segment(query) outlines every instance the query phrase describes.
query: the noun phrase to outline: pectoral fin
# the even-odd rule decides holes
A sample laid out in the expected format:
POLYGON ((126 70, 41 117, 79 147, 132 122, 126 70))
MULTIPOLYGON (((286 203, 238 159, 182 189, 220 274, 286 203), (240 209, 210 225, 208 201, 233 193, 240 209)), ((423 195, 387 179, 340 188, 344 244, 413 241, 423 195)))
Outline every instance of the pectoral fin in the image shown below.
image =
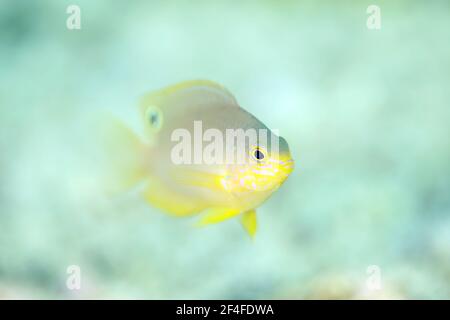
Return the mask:
POLYGON ((203 210, 204 210, 207 204, 198 201, 188 196, 177 193, 169 188, 163 183, 154 178, 149 184, 143 194, 144 198, 151 204, 169 214, 177 216, 186 216, 198 213, 203 210))
POLYGON ((173 169, 171 172, 171 176, 173 180, 180 184, 185 185, 197 187, 207 188, 211 190, 223 190, 223 185, 221 182, 222 176, 220 175, 187 168, 182 168, 181 170, 173 169))
POLYGON ((240 213, 240 209, 224 208, 210 208, 204 215, 200 220, 197 225, 200 226, 204 226, 210 224, 218 223, 233 217, 239 214, 240 213))
POLYGON ((240 219, 242 225, 249 235, 253 238, 257 230, 257 224, 256 211, 254 210, 249 210, 251 211, 244 212, 241 217, 241 221, 240 219))

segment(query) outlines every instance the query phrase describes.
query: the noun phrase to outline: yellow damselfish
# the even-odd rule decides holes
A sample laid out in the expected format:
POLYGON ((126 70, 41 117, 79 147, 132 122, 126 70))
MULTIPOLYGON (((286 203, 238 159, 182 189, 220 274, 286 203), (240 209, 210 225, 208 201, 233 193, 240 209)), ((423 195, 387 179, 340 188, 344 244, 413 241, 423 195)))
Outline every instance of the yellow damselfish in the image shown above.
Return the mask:
POLYGON ((237 101, 229 91, 215 82, 204 80, 196 80, 183 82, 145 95, 140 102, 140 115, 144 128, 143 135, 139 136, 124 125, 115 125, 114 134, 109 136, 109 143, 114 145, 115 154, 108 156, 114 166, 115 177, 120 181, 119 185, 129 187, 139 184, 143 184, 143 196, 149 203, 165 212, 179 217, 197 214, 202 214, 199 225, 216 223, 239 215, 241 223, 252 238, 257 230, 256 209, 283 183, 295 167, 286 141, 276 135, 257 119, 238 105, 237 101), (243 145, 243 161, 189 161, 189 159, 205 160, 205 155, 198 156, 207 148, 198 149, 198 141, 192 141, 196 145, 190 150, 186 149, 191 141, 180 141, 181 133, 187 134, 191 139, 199 134, 194 132, 200 123, 202 130, 212 132, 215 139, 201 135, 209 144, 209 156, 218 154, 219 148, 223 147, 224 157, 215 159, 222 160, 231 153, 235 154, 239 148, 225 148, 228 142, 218 141, 220 136, 226 137, 229 130, 254 130, 268 134, 267 139, 258 138, 243 145), (183 157, 184 161, 173 160, 176 155, 183 157), (184 149, 180 151, 180 143, 184 143, 184 149), (211 153, 211 142, 215 148, 211 153))

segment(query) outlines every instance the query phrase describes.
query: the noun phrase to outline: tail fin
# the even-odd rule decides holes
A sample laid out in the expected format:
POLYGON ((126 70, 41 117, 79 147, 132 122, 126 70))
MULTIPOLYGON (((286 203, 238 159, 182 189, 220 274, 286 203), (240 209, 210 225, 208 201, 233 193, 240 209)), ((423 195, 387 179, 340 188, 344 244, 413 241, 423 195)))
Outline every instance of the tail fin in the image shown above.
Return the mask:
POLYGON ((106 115, 101 118, 100 132, 101 169, 103 173, 104 181, 106 185, 104 189, 108 192, 116 193, 133 187, 145 178, 144 155, 144 145, 135 133, 124 124, 112 115, 106 115))

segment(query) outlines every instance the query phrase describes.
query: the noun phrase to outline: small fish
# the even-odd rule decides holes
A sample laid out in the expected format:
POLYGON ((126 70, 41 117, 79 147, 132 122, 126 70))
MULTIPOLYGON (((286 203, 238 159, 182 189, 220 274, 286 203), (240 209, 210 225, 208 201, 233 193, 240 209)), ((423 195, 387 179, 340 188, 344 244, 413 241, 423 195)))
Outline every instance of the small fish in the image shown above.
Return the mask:
MULTIPOLYGON (((286 179, 294 168, 294 162, 291 156, 288 145, 284 139, 277 136, 251 114, 240 107, 231 93, 219 84, 205 80, 195 80, 180 83, 145 95, 140 102, 140 115, 145 133, 140 137, 124 125, 116 125, 115 134, 109 137, 112 144, 119 146, 117 153, 111 156, 116 165, 115 170, 120 178, 121 185, 129 187, 143 183, 143 197, 152 205, 171 215, 182 217, 197 214, 202 214, 199 225, 217 223, 239 215, 241 224, 252 238, 257 230, 256 210, 286 179), (249 143, 244 146, 244 161, 208 163, 204 161, 189 163, 176 163, 173 159, 174 149, 180 142, 174 140, 174 131, 181 129, 193 136, 199 133, 194 132, 199 122, 204 130, 211 129, 225 137, 228 129, 247 129, 263 130, 269 134, 267 139, 258 138, 253 144, 249 143), (272 141, 278 141, 276 149, 272 141)), ((194 146, 192 157, 198 157, 198 151, 205 151, 194 146)), ((236 149, 225 149, 225 157, 231 152, 235 155, 236 149)), ((223 141, 216 146, 224 146, 223 141)))

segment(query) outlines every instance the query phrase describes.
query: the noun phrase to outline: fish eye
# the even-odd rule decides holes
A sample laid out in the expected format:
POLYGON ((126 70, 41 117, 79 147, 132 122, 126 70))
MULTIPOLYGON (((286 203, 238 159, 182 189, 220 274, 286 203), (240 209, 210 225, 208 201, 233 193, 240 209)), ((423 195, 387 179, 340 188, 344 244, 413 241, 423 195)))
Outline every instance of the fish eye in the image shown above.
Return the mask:
POLYGON ((154 106, 149 106, 146 111, 146 119, 152 130, 158 131, 162 126, 163 119, 161 110, 158 107, 154 106))
POLYGON ((260 161, 264 160, 265 156, 265 154, 263 150, 261 148, 257 147, 253 150, 253 156, 255 160, 260 161))

